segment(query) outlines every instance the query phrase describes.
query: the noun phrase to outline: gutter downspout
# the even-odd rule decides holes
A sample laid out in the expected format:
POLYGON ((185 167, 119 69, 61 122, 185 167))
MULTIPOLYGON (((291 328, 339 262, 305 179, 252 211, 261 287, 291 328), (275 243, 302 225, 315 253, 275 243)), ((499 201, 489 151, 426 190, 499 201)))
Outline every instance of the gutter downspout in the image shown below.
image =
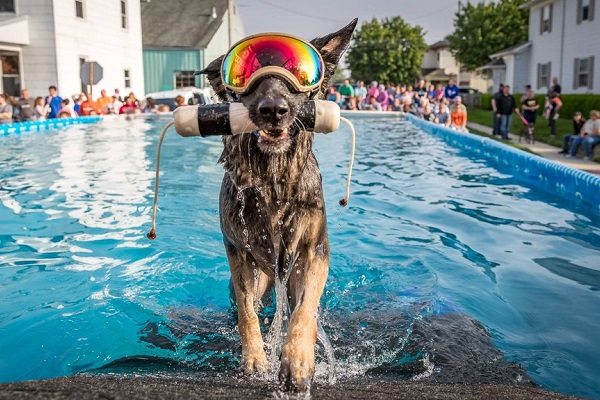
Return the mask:
POLYGON ((561 37, 560 57, 559 64, 559 82, 561 83, 562 87, 566 87, 566 81, 563 80, 563 62, 564 64, 563 57, 564 52, 565 32, 566 9, 566 0, 562 0, 563 6, 562 20, 561 37))

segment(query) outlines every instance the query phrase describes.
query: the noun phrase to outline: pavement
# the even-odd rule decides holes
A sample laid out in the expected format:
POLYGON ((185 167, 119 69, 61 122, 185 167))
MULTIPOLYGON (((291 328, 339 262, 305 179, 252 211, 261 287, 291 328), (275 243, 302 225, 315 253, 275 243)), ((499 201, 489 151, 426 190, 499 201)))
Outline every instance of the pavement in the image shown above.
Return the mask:
MULTIPOLYGON (((508 134, 512 142, 530 150, 534 153, 544 158, 572 168, 584 171, 597 176, 600 176, 600 163, 592 161, 584 161, 583 159, 575 158, 566 158, 563 154, 559 154, 560 148, 536 141, 534 144, 529 144, 524 141, 518 142, 519 136, 511 133, 508 134)), ((467 123, 467 127, 482 133, 492 136, 492 128, 480 124, 469 122, 471 123, 467 123)))

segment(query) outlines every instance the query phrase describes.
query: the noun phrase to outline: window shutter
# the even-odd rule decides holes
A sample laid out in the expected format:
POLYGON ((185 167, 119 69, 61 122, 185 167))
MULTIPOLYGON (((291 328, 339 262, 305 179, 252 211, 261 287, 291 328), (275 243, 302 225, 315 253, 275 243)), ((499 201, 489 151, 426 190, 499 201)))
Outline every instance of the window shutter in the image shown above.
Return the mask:
POLYGON ((552 63, 550 62, 548 62, 547 67, 548 65, 547 72, 547 76, 548 88, 550 88, 552 83, 552 74, 551 67, 552 63))
POLYGON ((590 0, 589 6, 588 19, 589 21, 593 21, 594 17, 594 12, 595 0, 590 0))
POLYGON ((552 32, 553 20, 553 4, 550 4, 549 7, 549 32, 552 32))
POLYGON ((539 90, 541 87, 541 63, 538 63, 537 66, 537 89, 539 90))
POLYGON ((580 62, 579 58, 575 58, 574 61, 573 80, 573 88, 574 90, 578 89, 579 85, 579 72, 580 62))
POLYGON ((577 6, 576 19, 576 23, 579 25, 581 23, 582 19, 582 0, 577 0, 577 6))
POLYGON ((541 36, 544 32, 544 7, 542 7, 539 9, 540 13, 540 34, 541 36))
POLYGON ((592 56, 589 58, 588 65, 588 89, 592 90, 593 88, 594 67, 594 56, 592 56))

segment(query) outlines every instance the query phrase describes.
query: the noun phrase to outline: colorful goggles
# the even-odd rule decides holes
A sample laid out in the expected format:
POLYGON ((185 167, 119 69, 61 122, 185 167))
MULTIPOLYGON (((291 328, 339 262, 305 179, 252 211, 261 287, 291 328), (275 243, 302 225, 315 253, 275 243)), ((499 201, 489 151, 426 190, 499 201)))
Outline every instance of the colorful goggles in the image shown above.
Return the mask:
POLYGON ((221 74, 224 86, 235 93, 245 93, 253 83, 262 76, 275 74, 284 77, 298 92, 308 92, 318 87, 324 79, 324 63, 321 56, 314 46, 298 38, 285 34, 271 33, 250 36, 240 41, 233 46, 224 57, 221 67, 221 74))

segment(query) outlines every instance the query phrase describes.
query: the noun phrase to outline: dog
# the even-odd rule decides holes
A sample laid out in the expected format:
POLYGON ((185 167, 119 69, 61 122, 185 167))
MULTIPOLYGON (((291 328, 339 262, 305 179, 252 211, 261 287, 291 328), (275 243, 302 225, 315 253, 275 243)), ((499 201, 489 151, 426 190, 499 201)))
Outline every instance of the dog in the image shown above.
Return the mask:
POLYGON ((527 123, 529 124, 524 125, 520 133, 519 138, 519 142, 521 142, 522 138, 524 138, 526 143, 530 144, 534 144, 535 142, 535 124, 531 123, 527 123))
POLYGON ((227 89, 221 72, 224 55, 211 62, 201 73, 205 74, 216 95, 224 102, 239 101, 248 109, 250 119, 258 128, 257 132, 223 137, 224 148, 220 160, 225 170, 220 193, 219 208, 222 234, 231 274, 231 285, 238 311, 238 326, 242 344, 242 370, 248 374, 265 373, 269 367, 256 309, 262 298, 271 292, 276 276, 282 276, 287 268, 294 268, 287 285, 291 314, 287 335, 281 350, 280 380, 288 389, 304 391, 310 387, 315 369, 315 351, 318 307, 328 274, 330 252, 321 174, 312 150, 314 133, 302 130, 302 126, 296 120, 301 105, 310 98, 323 98, 342 55, 348 46, 357 23, 356 19, 337 32, 315 39, 310 42, 320 54, 324 67, 323 81, 314 93, 296 91, 285 79, 275 74, 262 76, 245 93, 233 94, 227 89))

